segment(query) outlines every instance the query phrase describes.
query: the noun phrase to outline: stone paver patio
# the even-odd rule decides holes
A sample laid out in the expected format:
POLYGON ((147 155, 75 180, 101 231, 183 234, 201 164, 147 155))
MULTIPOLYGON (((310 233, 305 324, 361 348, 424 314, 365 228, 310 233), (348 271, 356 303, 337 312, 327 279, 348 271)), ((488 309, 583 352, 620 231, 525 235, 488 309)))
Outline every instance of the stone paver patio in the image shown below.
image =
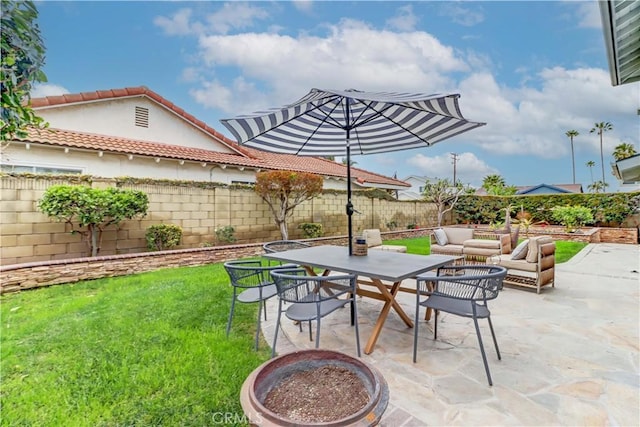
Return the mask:
MULTIPOLYGON (((639 358, 640 298, 640 249, 638 245, 590 244, 571 260, 556 267, 556 288, 545 288, 540 295, 525 289, 505 288, 490 307, 502 358, 497 359, 486 320, 480 323, 494 386, 488 385, 471 320, 445 314, 439 316, 438 341, 433 340, 433 320, 421 323, 417 364, 412 362, 413 329, 407 327, 395 313, 390 314, 373 353, 361 358, 380 370, 389 384, 390 402, 381 422, 382 426, 478 425, 532 426, 551 425, 640 426, 640 362, 639 358)), ((354 329, 349 324, 349 309, 343 309, 323 319, 321 347, 356 355, 354 329)), ((285 319, 276 350, 280 353, 312 347, 305 324, 302 333, 289 321, 285 319)), ((381 307, 382 302, 360 297, 358 306, 362 345, 366 342, 381 307)), ((262 331, 268 342, 272 340, 277 309, 276 299, 268 303, 268 319, 262 331)), ((416 296, 403 293, 399 300, 409 315, 413 317, 416 296)))

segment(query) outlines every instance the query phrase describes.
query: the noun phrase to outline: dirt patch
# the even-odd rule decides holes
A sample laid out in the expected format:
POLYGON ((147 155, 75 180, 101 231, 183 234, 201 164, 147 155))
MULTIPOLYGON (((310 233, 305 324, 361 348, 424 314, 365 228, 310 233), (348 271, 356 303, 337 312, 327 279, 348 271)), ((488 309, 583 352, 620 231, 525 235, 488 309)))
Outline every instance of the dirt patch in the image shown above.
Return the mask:
POLYGON ((286 378, 270 390, 263 403, 264 407, 279 415, 292 421, 305 422, 327 422, 339 420, 355 413, 365 406, 371 400, 368 392, 361 379, 349 369, 335 365, 326 365, 321 367, 297 372, 286 378))

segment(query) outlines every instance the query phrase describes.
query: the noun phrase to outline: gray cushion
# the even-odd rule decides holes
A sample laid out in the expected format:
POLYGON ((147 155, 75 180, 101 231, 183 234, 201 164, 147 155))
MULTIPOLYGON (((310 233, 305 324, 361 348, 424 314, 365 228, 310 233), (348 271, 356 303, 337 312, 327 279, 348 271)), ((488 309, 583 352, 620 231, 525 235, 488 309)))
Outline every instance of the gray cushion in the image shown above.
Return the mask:
POLYGON ((537 236, 529 239, 529 246, 528 251, 526 257, 527 262, 534 263, 538 262, 538 249, 540 245, 547 243, 553 242, 553 239, 549 236, 537 236))
POLYGON ((528 251, 529 241, 527 238, 526 240, 522 241, 514 250, 511 255, 511 260, 518 260, 525 259, 527 255, 528 251))
POLYGON ((444 246, 448 244, 448 239, 446 234, 444 230, 442 229, 434 229, 434 234, 437 244, 441 246, 444 246))
POLYGON ((447 238, 449 244, 463 245, 465 240, 473 239, 473 229, 469 228, 462 228, 453 227, 449 228, 444 228, 447 238))

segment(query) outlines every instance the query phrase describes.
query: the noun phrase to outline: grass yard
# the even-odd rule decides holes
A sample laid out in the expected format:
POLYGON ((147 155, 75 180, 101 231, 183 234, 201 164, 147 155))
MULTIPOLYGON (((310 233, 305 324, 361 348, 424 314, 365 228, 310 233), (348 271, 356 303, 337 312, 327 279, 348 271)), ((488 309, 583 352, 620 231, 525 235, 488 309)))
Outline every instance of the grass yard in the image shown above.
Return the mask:
POLYGON ((238 304, 229 339, 224 335, 232 291, 222 264, 201 267, 187 267, 65 285, 6 295, 1 300, 1 344, 0 354, 2 426, 30 425, 37 426, 204 426, 219 423, 227 413, 243 417, 238 395, 242 383, 251 371, 270 356, 266 343, 257 354, 252 348, 257 310, 256 304, 238 304))
MULTIPOLYGON (((186 267, 82 282, 1 296, 0 397, 2 426, 28 425, 39 426, 205 426, 219 424, 242 425, 244 421, 239 399, 241 385, 250 372, 270 357, 267 345, 263 341, 260 352, 253 351, 253 336, 257 311, 257 304, 237 304, 230 337, 224 336, 232 291, 221 263, 199 267, 186 267)), ((429 237, 385 241, 385 243, 406 245, 409 253, 429 254, 429 237)), ((557 241, 557 262, 565 262, 586 245, 581 243, 557 241)))

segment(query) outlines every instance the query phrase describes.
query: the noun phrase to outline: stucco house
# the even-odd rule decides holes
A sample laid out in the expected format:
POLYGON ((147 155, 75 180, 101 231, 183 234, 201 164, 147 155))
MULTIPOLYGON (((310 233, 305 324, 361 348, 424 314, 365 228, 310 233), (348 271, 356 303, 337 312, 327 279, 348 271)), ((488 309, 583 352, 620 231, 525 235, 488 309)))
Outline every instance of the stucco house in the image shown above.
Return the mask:
POLYGON ((431 178, 424 176, 411 175, 403 179, 403 181, 410 185, 410 188, 398 191, 398 200, 422 200, 423 196, 422 193, 424 189, 425 183, 429 180, 435 180, 435 178, 431 178))
MULTIPOLYGON (((290 170, 315 173, 324 177, 324 189, 346 189, 346 165, 322 158, 275 154, 240 146, 208 125, 148 88, 142 86, 37 98, 32 99, 32 108, 49 124, 49 128, 42 130, 31 130, 26 138, 15 139, 3 150, 0 165, 3 172, 60 173, 85 174, 109 178, 126 176, 144 178, 216 182, 228 184, 241 183, 253 183, 257 172, 267 170, 290 170)), ((405 182, 357 168, 352 168, 352 185, 354 189, 377 188, 388 190, 399 190, 409 187, 405 182)))

